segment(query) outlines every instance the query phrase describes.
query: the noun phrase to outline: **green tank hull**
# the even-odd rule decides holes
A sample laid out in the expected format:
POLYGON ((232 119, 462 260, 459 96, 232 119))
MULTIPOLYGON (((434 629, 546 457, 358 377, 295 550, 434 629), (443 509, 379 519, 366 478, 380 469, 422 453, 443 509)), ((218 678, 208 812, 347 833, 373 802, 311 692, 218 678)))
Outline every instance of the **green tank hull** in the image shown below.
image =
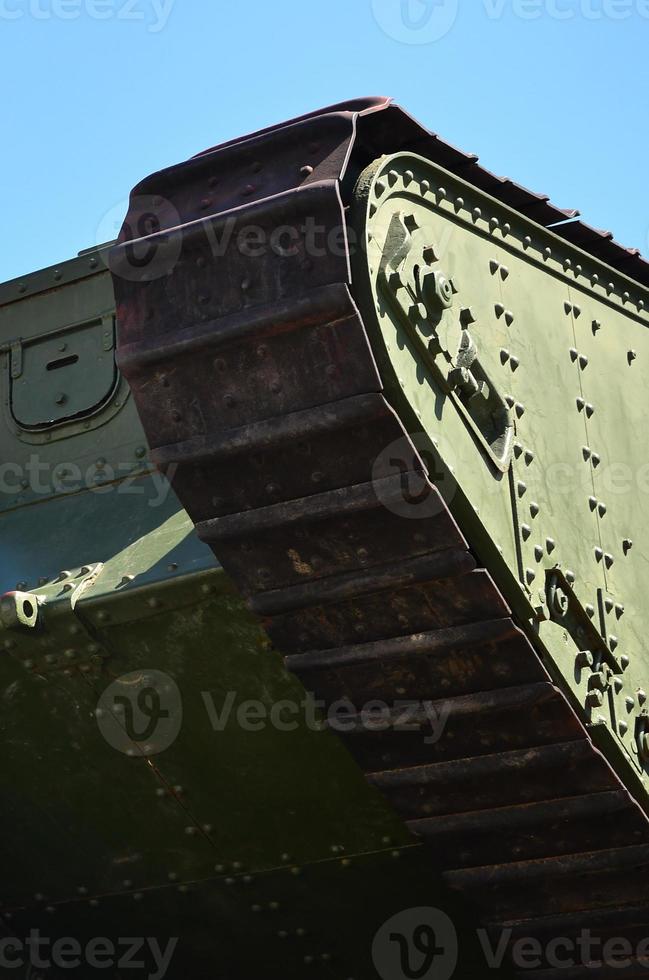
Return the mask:
MULTIPOLYGON (((1 605, 5 712, 5 883, 2 899, 7 936, 77 937, 88 975, 87 940, 110 935, 115 976, 120 936, 155 937, 167 977, 216 968, 222 976, 302 976, 307 966, 323 977, 407 976, 416 930, 460 936, 456 976, 479 976, 504 935, 502 975, 520 966, 517 939, 540 943, 538 980, 557 972, 547 947, 553 937, 628 936, 633 970, 643 971, 644 871, 649 855, 643 581, 647 547, 641 425, 646 389, 647 266, 643 261, 533 194, 487 173, 384 100, 359 100, 205 153, 137 185, 118 244, 0 287, 5 383, 4 594, 1 605)), ((457 955, 449 937, 429 955, 439 977, 457 955)), ((154 945, 143 941, 144 972, 156 974, 154 945)))

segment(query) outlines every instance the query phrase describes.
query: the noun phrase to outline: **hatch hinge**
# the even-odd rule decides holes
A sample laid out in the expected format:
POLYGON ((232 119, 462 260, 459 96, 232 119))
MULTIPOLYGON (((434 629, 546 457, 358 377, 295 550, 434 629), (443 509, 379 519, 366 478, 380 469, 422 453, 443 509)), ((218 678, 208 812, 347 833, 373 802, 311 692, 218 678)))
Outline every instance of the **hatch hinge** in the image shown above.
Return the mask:
POLYGON ((10 370, 12 379, 16 379, 20 378, 23 372, 23 347, 21 339, 11 342, 10 351, 10 370))
POLYGON ((40 674, 48 674, 56 672, 71 672, 76 668, 85 673, 103 664, 109 653, 91 627, 78 612, 77 604, 85 592, 95 583, 103 568, 103 563, 94 563, 72 570, 63 570, 51 579, 41 579, 38 587, 29 591, 20 588, 0 596, 0 645, 29 672, 40 674))

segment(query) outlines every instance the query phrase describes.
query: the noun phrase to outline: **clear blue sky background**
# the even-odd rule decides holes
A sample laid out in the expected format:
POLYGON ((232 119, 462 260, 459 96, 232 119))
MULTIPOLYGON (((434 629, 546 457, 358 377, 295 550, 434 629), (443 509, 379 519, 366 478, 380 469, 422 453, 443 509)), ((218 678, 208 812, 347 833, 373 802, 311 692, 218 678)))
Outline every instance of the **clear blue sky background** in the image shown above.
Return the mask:
POLYGON ((0 0, 0 82, 2 123, 0 281, 61 260, 114 233, 115 216, 133 184, 143 176, 213 144, 332 102, 364 94, 389 94, 440 135, 464 149, 478 153, 484 165, 549 195, 560 206, 579 207, 588 222, 611 229, 622 242, 649 252, 648 160, 649 0, 406 0, 164 0, 0 0))

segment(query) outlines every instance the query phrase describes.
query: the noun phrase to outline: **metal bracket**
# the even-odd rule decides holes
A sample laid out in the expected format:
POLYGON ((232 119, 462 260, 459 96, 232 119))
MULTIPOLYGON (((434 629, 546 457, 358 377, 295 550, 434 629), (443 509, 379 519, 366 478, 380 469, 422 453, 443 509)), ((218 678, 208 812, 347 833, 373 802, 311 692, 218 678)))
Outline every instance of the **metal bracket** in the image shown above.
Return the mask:
POLYGON ((590 718, 591 724, 606 724, 621 742, 636 768, 644 774, 649 773, 649 713, 645 707, 647 698, 643 691, 630 691, 624 676, 629 663, 628 656, 618 654, 616 637, 607 638, 603 637, 576 597, 568 580, 559 567, 547 571, 547 607, 550 620, 561 626, 570 636, 578 651, 574 665, 575 671, 587 678, 587 686, 582 692, 583 706, 590 718))
POLYGON ((103 567, 103 563, 94 563, 71 571, 64 570, 50 580, 41 580, 42 584, 32 591, 11 591, 0 597, 0 645, 30 672, 41 674, 70 670, 77 667, 84 671, 90 670, 92 666, 100 666, 109 654, 97 639, 91 629, 76 612, 77 603, 87 589, 94 584, 103 567))
POLYGON ((515 426, 505 399, 500 396, 482 366, 477 346, 468 329, 475 319, 469 307, 459 308, 454 301, 459 291, 457 281, 439 268, 439 249, 427 239, 412 215, 399 211, 392 216, 383 250, 381 266, 378 272, 377 283, 385 301, 404 324, 422 351, 426 361, 439 375, 456 406, 492 463, 504 473, 509 467, 515 426))
POLYGON ((591 653, 595 671, 603 664, 608 665, 613 673, 622 674, 624 670, 624 663, 612 650, 589 617, 576 596, 568 579, 559 566, 546 571, 546 589, 548 614, 551 620, 559 624, 568 632, 579 649, 591 653))

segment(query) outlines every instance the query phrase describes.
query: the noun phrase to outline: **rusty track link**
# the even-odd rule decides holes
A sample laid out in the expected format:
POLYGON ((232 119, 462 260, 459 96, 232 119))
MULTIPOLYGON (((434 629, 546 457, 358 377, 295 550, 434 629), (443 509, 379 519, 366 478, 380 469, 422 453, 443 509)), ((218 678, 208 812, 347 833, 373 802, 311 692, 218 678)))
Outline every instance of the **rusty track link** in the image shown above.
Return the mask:
MULTIPOLYGON (((415 521, 399 515, 398 501, 409 481, 421 488, 423 464, 397 480, 376 466, 386 445, 410 438, 385 396, 361 315, 353 300, 347 251, 313 258, 302 236, 286 254, 245 255, 233 247, 214 257, 213 234, 229 214, 235 233, 246 225, 300 227, 315 214, 327 230, 345 228, 344 200, 351 182, 387 140, 389 108, 373 104, 330 111, 204 154, 137 187, 121 244, 112 256, 120 330, 119 364, 131 385, 153 452, 198 529, 260 617, 291 672, 328 704, 345 696, 358 706, 372 699, 430 701, 449 716, 443 737, 434 742, 428 713, 421 711, 407 732, 394 725, 373 728, 359 715, 341 737, 371 782, 430 849, 431 863, 495 936, 508 927, 513 937, 576 937, 585 926, 609 936, 642 937, 649 934, 646 894, 649 824, 550 678, 526 635, 518 628, 487 570, 480 568, 436 487, 426 479, 430 517, 415 521), (157 263, 154 277, 132 260, 143 243, 129 243, 152 196, 159 196, 158 227, 147 240, 157 263), (165 235, 165 208, 171 200, 184 232, 165 235)), ((563 977, 608 976, 610 970, 582 967, 560 972, 563 977)), ((644 975, 644 962, 614 974, 644 975)), ((529 974, 541 980, 560 971, 548 968, 529 974)))

